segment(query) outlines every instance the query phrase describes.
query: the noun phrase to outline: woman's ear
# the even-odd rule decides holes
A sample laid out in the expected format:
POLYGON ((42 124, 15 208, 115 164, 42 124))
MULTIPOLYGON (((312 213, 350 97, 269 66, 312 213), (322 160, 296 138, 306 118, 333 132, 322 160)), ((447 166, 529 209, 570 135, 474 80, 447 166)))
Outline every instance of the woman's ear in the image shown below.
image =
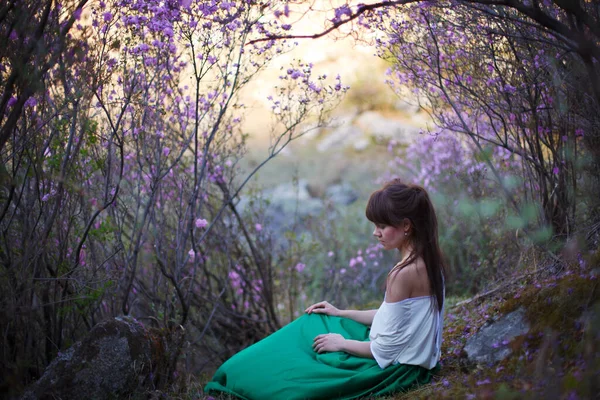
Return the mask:
POLYGON ((402 226, 403 231, 405 235, 409 235, 411 231, 411 223, 409 219, 408 218, 404 218, 402 226))

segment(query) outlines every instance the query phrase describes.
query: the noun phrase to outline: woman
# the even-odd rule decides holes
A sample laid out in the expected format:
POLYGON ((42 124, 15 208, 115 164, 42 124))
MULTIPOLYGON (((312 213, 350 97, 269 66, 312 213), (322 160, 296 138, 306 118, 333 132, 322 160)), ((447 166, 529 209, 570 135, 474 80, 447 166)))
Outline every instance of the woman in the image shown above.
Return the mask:
POLYGON ((370 196, 366 211, 367 218, 375 224, 374 235, 386 250, 399 249, 402 259, 388 272, 384 300, 378 310, 340 310, 325 301, 312 305, 305 310, 306 314, 263 340, 237 354, 221 366, 205 389, 206 392, 225 392, 244 399, 349 399, 370 395, 377 396, 410 389, 417 385, 429 382, 439 360, 442 334, 444 293, 444 266, 438 243, 437 222, 433 206, 426 191, 420 186, 404 184, 396 178, 370 196))

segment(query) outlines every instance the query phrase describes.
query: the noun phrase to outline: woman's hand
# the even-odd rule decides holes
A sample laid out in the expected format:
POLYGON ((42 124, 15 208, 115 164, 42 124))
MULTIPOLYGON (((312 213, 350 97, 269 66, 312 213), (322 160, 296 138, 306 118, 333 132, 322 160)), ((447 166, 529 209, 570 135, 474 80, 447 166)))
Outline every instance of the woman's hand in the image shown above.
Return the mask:
POLYGON ((315 337, 313 344, 313 349, 318 353, 329 352, 344 351, 344 345, 346 341, 342 335, 333 333, 328 334, 322 334, 315 337))
POLYGON ((310 306, 304 311, 309 314, 313 313, 323 314, 331 316, 340 316, 340 310, 335 307, 326 301, 321 302, 317 303, 310 306))

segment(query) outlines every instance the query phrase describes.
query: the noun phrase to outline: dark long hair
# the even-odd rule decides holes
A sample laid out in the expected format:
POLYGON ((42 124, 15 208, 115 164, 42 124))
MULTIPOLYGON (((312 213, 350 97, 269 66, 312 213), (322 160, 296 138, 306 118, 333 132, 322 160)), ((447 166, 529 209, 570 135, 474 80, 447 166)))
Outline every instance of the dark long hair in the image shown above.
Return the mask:
POLYGON ((382 189, 376 191, 370 196, 366 210, 366 217, 375 224, 379 224, 400 227, 406 218, 410 221, 411 229, 408 238, 413 246, 413 251, 404 261, 393 268, 388 275, 393 273, 412 263, 419 257, 424 260, 430 284, 431 291, 439 311, 442 307, 444 296, 444 277, 446 273, 446 268, 439 245, 437 219, 433 205, 426 190, 421 186, 403 183, 400 179, 395 179, 385 184, 382 189))

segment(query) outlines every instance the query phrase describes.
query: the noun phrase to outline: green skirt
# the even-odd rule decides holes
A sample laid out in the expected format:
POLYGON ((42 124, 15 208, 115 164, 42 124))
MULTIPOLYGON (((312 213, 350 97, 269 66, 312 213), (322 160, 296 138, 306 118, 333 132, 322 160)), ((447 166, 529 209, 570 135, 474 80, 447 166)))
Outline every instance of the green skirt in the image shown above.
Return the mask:
POLYGON ((313 340, 317 335, 325 333, 338 333, 350 340, 369 341, 369 327, 348 319, 317 314, 306 314, 266 338, 234 355, 217 370, 212 380, 204 389, 205 393, 216 394, 222 392, 244 399, 253 400, 330 399, 353 399, 365 396, 377 396, 406 391, 430 381, 434 370, 428 370, 420 366, 397 364, 381 369, 374 359, 357 357, 344 352, 335 352, 318 354, 312 349, 313 340))

